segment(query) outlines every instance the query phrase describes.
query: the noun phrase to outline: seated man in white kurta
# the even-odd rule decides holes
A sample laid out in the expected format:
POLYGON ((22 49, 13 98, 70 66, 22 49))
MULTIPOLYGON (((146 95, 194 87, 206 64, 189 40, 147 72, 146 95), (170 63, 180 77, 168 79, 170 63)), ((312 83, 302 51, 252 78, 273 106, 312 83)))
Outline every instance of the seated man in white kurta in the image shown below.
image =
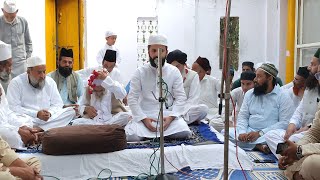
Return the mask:
POLYGON ((218 79, 217 79, 212 76, 206 74, 206 73, 211 67, 208 59, 203 57, 199 56, 192 66, 192 70, 193 70, 198 73, 200 82, 200 91, 201 89, 200 96, 200 104, 204 104, 208 106, 209 109, 208 112, 207 118, 210 119, 218 113, 218 96, 221 86, 220 88, 220 83, 218 79))
POLYGON ((185 105, 184 118, 185 121, 189 124, 195 122, 193 121, 201 120, 205 118, 207 114, 208 108, 205 104, 199 104, 200 94, 200 83, 198 74, 194 71, 186 67, 187 56, 188 55, 183 52, 179 50, 175 50, 171 52, 170 52, 167 57, 167 63, 177 67, 179 70, 183 78, 183 84, 185 92, 187 97, 187 101, 185 105))
MULTIPOLYGON (((318 71, 320 74, 320 58, 313 58, 309 67, 310 72, 309 76, 306 81, 306 89, 304 92, 303 97, 301 101, 295 111, 289 122, 289 124, 286 130, 282 129, 279 129, 271 131, 266 134, 266 141, 269 145, 270 149, 277 157, 276 152, 277 144, 289 140, 294 142, 298 142, 304 135, 311 126, 315 117, 315 115, 318 109, 318 103, 320 99, 319 90, 318 80, 316 79, 315 75, 318 71)), ((319 51, 320 54, 320 48, 319 51)))
POLYGON ((12 78, 11 74, 12 66, 12 52, 11 45, 5 43, 0 40, 0 83, 6 93, 8 85, 9 84, 12 78))
POLYGON ((11 148, 18 149, 20 149, 24 147, 24 145, 29 145, 33 144, 36 140, 36 136, 37 130, 32 128, 33 124, 31 118, 28 117, 24 115, 17 114, 10 110, 9 107, 8 102, 6 98, 4 90, 0 84, 0 135, 3 139, 7 141, 11 148))
POLYGON ((57 127, 62 127, 68 125, 70 121, 75 117, 75 110, 71 107, 63 109, 63 102, 57 88, 55 81, 51 78, 46 76, 46 64, 45 60, 35 56, 27 59, 27 72, 20 75, 14 78, 9 84, 8 89, 7 97, 10 109, 20 114, 24 114, 32 118, 33 123, 34 127, 38 127, 42 130, 46 130, 57 127))
MULTIPOLYGON (((90 124, 95 125, 112 124, 116 124, 121 126, 125 126, 128 122, 131 117, 129 113, 125 112, 112 113, 112 102, 113 95, 115 99, 120 100, 124 98, 127 94, 122 84, 113 79, 109 76, 107 71, 96 71, 97 76, 93 75, 94 79, 89 85, 86 89, 84 96, 81 97, 79 105, 80 105, 80 113, 83 118, 73 120, 72 125, 90 124)), ((89 82, 91 82, 91 78, 89 82)))
POLYGON ((271 153, 265 141, 265 133, 275 129, 284 129, 288 126, 288 121, 292 115, 294 110, 293 109, 292 101, 288 94, 280 90, 280 87, 276 83, 276 79, 278 72, 273 64, 265 63, 258 68, 256 72, 256 78, 254 79, 255 87, 247 92, 246 93, 237 120, 236 128, 237 132, 237 138, 235 135, 234 129, 230 127, 230 139, 233 140, 236 138, 241 142, 238 143, 240 147, 251 150, 255 148, 265 153, 271 153))
POLYGON ((162 77, 165 90, 164 94, 167 94, 166 101, 163 106, 164 114, 163 118, 164 136, 171 138, 187 138, 191 136, 191 132, 187 124, 182 117, 184 110, 184 106, 187 100, 183 87, 183 80, 178 68, 164 62, 168 52, 167 47, 167 38, 161 35, 151 35, 149 38, 148 47, 148 51, 150 64, 146 64, 138 69, 134 74, 131 80, 130 87, 130 91, 128 97, 128 103, 133 115, 133 120, 129 122, 125 128, 128 141, 134 141, 145 137, 150 138, 159 137, 160 134, 159 129, 160 125, 159 120, 159 100, 157 99, 159 92, 157 65, 159 61, 163 64, 162 73, 162 77), (158 49, 161 49, 161 55, 158 62, 158 49))

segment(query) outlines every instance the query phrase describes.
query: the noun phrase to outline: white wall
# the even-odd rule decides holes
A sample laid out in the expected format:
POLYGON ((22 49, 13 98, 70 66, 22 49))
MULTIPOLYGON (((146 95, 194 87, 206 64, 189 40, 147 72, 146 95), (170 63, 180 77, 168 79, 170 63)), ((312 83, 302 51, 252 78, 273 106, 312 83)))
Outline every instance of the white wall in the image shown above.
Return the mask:
MULTIPOLYGON (((266 0, 233 0, 231 8, 231 16, 238 16, 240 28, 239 36, 239 57, 240 61, 239 66, 239 71, 235 73, 235 77, 239 76, 241 72, 241 63, 244 61, 251 61, 255 63, 265 61, 266 57, 265 48, 266 50, 266 27, 267 27, 265 19, 266 15, 266 0)), ((219 29, 220 23, 220 17, 225 16, 225 0, 206 0, 204 1, 200 0, 198 9, 199 15, 198 20, 199 28, 198 26, 197 41, 196 56, 204 56, 209 59, 212 67, 212 75, 219 78, 221 77, 221 71, 218 69, 219 65, 219 41, 220 33, 219 29)))
POLYGON ((137 17, 150 17, 155 16, 156 3, 152 0, 137 0, 133 1, 127 0, 89 0, 91 1, 86 1, 87 7, 86 11, 87 15, 87 63, 90 67, 97 65, 96 58, 97 52, 104 46, 105 42, 104 34, 106 30, 111 29, 117 33, 118 37, 115 45, 120 50, 122 61, 120 68, 124 75, 124 81, 129 81, 137 66, 137 17))
MULTIPOLYGON (((220 17, 225 15, 225 0, 137 0, 133 1, 129 0, 86 0, 86 17, 87 28, 86 46, 87 58, 85 64, 92 66, 96 65, 95 56, 99 49, 105 45, 104 32, 110 28, 119 34, 116 44, 120 51, 123 60, 119 67, 125 76, 127 82, 136 69, 137 63, 136 26, 137 17, 151 17, 158 16, 159 22, 159 33, 164 34, 168 37, 169 45, 169 51, 176 49, 180 49, 188 54, 188 63, 192 64, 199 55, 209 58, 212 68, 212 75, 221 78, 221 72, 218 68, 219 56, 219 25, 220 17)), ((284 51, 285 47, 286 3, 280 3, 280 0, 232 0, 231 16, 240 16, 240 58, 239 69, 241 69, 241 63, 244 61, 262 62, 267 60, 275 63, 277 67, 280 67, 279 73, 283 79, 285 72, 285 60, 284 51)), ((29 22, 30 30, 34 46, 34 54, 45 56, 45 1, 35 0, 17 0, 20 6, 19 15, 26 17, 29 22)), ((237 71, 236 78, 241 72, 237 71)), ((4 0, 0 0, 1 6, 4 0)))
MULTIPOLYGON (((219 58, 219 29, 220 17, 225 15, 225 0, 201 0, 197 1, 185 0, 159 0, 157 1, 145 0, 130 1, 124 0, 113 1, 109 0, 96 0, 94 1, 87 1, 87 7, 88 57, 89 61, 95 61, 95 55, 99 48, 104 45, 103 33, 106 29, 104 27, 113 27, 119 34, 116 45, 120 49, 123 61, 120 68, 126 75, 127 81, 135 70, 137 57, 136 52, 136 18, 140 16, 158 16, 159 22, 159 33, 164 34, 168 37, 169 51, 176 49, 180 49, 188 54, 188 64, 192 64, 198 56, 203 56, 209 58, 212 68, 212 75, 221 78, 221 72, 218 68, 219 58), (105 17, 99 16, 103 12, 107 12, 105 17), (124 15, 124 11, 130 16, 124 15), (123 6, 126 2, 127 6, 123 6), (109 6, 113 8, 105 8, 109 6)), ((241 62, 245 61, 262 62, 267 60, 273 62, 278 68, 279 46, 279 9, 277 9, 277 0, 272 0, 273 2, 266 0, 232 0, 231 16, 240 16, 240 44, 239 59, 240 57, 239 69, 241 69, 241 62)), ((235 75, 239 76, 240 70, 235 75)))
MULTIPOLYGON (((24 17, 28 21, 29 29, 33 43, 33 55, 36 55, 44 58, 45 56, 45 1, 33 0, 16 0, 17 4, 17 6, 19 10, 17 15, 20 16, 24 17)), ((3 5, 4 0, 0 0, 0 5, 2 9, 3 5)), ((2 12, 1 10, 1 14, 2 16, 2 12)))
POLYGON ((287 32, 287 22, 288 5, 287 7, 288 0, 279 0, 280 14, 279 19, 280 17, 279 26, 279 69, 280 69, 278 77, 279 75, 283 81, 283 83, 285 83, 286 75, 286 48, 287 50, 286 45, 287 36, 286 38, 287 32))

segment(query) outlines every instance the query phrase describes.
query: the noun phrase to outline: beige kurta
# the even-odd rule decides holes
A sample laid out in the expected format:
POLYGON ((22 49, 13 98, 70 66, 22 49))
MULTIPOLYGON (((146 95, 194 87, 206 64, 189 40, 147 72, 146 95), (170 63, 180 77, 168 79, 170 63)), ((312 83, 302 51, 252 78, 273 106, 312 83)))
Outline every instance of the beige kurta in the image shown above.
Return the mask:
MULTIPOLYGON (((7 167, 11 165, 13 162, 19 158, 17 154, 10 148, 9 144, 0 137, 0 179, 3 180, 11 180, 20 179, 13 176, 11 174, 8 169, 6 170, 2 170, 3 167, 7 167)), ((40 171, 40 161, 36 158, 31 158, 27 160, 26 164, 35 168, 39 171, 40 171)))
POLYGON ((301 170, 302 166, 302 165, 307 157, 311 155, 320 154, 320 111, 318 111, 315 116, 312 127, 308 130, 304 137, 296 144, 301 145, 302 145, 302 153, 304 157, 304 158, 301 159, 293 164, 294 165, 289 166, 285 172, 285 174, 288 179, 292 179, 294 172, 299 171, 301 170))

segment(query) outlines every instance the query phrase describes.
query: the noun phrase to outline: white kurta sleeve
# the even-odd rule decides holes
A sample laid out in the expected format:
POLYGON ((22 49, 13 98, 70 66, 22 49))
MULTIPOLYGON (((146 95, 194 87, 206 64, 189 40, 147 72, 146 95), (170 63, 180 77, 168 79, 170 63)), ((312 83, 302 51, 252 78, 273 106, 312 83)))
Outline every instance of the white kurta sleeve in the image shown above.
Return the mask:
POLYGON ((109 76, 107 76, 107 78, 103 81, 101 85, 106 89, 114 94, 116 99, 120 99, 120 100, 126 97, 127 94, 125 89, 124 89, 123 85, 116 81, 112 80, 113 79, 109 76))
POLYGON ((116 64, 119 65, 121 63, 122 59, 120 55, 120 53, 118 49, 116 51, 116 64))
MULTIPOLYGON (((22 88, 20 87, 19 82, 20 79, 14 78, 10 83, 8 87, 7 94, 7 99, 9 104, 9 108, 17 113, 21 114, 25 114, 30 116, 36 118, 37 116, 38 111, 29 109, 23 107, 22 104, 21 100, 24 93, 28 93, 26 92, 22 92, 22 88)), ((59 96, 60 98, 60 95, 59 96)))
POLYGON ((221 89, 221 83, 219 79, 215 79, 215 87, 217 94, 219 94, 221 89))
POLYGON ((87 88, 84 90, 84 94, 80 97, 79 104, 79 112, 82 117, 84 115, 84 111, 86 106, 90 105, 90 101, 89 101, 88 97, 91 96, 88 91, 87 88))
POLYGON ((18 132, 20 127, 15 126, 8 123, 0 123, 1 129, 5 129, 10 130, 13 132, 18 132))
POLYGON ((199 104, 200 96, 200 91, 201 93, 199 86, 200 88, 200 82, 198 74, 196 74, 193 79, 191 83, 189 94, 189 96, 187 100, 188 105, 197 105, 199 104))
POLYGON ((295 124, 296 128, 298 129, 302 126, 303 110, 304 112, 303 107, 303 103, 304 99, 302 97, 302 99, 291 118, 289 123, 291 123, 295 124))
POLYGON ((184 90, 183 84, 183 80, 178 69, 174 69, 175 71, 176 72, 172 72, 173 79, 172 95, 174 98, 174 100, 172 110, 169 114, 169 116, 178 117, 182 115, 183 115, 184 109, 185 104, 187 99, 184 90))
POLYGON ((78 100, 84 93, 84 87, 82 78, 79 76, 77 78, 77 94, 78 100))
POLYGON ((56 83, 51 78, 50 82, 49 80, 46 82, 50 83, 50 88, 52 92, 51 93, 50 92, 51 96, 50 98, 49 96, 50 106, 48 110, 51 114, 52 115, 58 112, 62 109, 64 104, 63 103, 62 99, 58 91, 56 83))
POLYGON ((230 92, 231 98, 229 101, 229 108, 230 106, 229 111, 230 116, 232 114, 234 109, 236 109, 236 105, 238 100, 238 94, 239 92, 237 87, 236 89, 234 89, 230 92))
POLYGON ((19 118, 16 113, 9 109, 9 105, 6 97, 5 92, 3 88, 0 83, 0 88, 2 93, 1 98, 1 106, 2 104, 1 110, 4 112, 5 116, 0 118, 8 120, 6 121, 8 122, 0 126, 3 126, 11 129, 14 127, 18 128, 24 126, 32 127, 33 125, 32 120, 28 117, 24 115, 19 115, 19 118))
POLYGON ((147 116, 142 110, 139 104, 139 100, 140 96, 142 93, 142 89, 141 78, 139 70, 137 70, 134 74, 130 82, 130 89, 128 97, 128 103, 132 113, 134 120, 139 121, 143 120, 143 119, 147 118, 147 116))
POLYGON ((89 77, 93 71, 94 70, 99 68, 101 67, 90 67, 86 68, 76 71, 80 77, 80 78, 83 82, 83 86, 86 87, 86 86, 88 82, 87 82, 89 77))
POLYGON ((96 56, 96 61, 98 64, 98 66, 102 66, 102 62, 106 51, 105 48, 101 48, 103 49, 100 49, 96 56))
POLYGON ((237 123, 236 121, 237 126, 238 134, 243 134, 247 132, 248 124, 250 115, 249 108, 249 104, 250 96, 252 93, 251 94, 247 92, 245 95, 240 111, 237 118, 237 123))

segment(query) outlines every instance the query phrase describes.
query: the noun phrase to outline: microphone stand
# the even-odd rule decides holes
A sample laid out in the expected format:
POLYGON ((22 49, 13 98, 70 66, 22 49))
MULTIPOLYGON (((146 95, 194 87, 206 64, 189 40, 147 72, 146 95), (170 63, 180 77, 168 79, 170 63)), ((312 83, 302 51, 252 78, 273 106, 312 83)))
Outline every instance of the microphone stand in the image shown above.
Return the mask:
POLYGON ((163 117, 163 105, 165 101, 165 97, 163 97, 162 82, 163 84, 162 73, 162 62, 161 55, 162 49, 160 48, 158 48, 158 66, 157 68, 159 81, 159 93, 160 111, 159 115, 160 114, 159 118, 160 122, 160 157, 161 173, 157 175, 155 179, 158 180, 178 180, 178 178, 172 175, 166 174, 165 174, 164 155, 164 136, 163 117))
POLYGON ((230 61, 228 57, 229 53, 227 46, 228 46, 228 41, 229 21, 231 4, 231 0, 227 0, 226 11, 225 19, 224 40, 224 44, 223 59, 224 64, 222 72, 222 78, 220 96, 219 113, 221 116, 222 108, 222 100, 224 97, 225 101, 225 122, 224 143, 224 165, 223 178, 224 180, 228 180, 228 172, 229 146, 229 110, 230 106, 229 102, 230 98, 230 84, 229 71, 230 61), (224 83, 225 81, 225 88, 226 86, 225 94, 223 91, 224 83))

